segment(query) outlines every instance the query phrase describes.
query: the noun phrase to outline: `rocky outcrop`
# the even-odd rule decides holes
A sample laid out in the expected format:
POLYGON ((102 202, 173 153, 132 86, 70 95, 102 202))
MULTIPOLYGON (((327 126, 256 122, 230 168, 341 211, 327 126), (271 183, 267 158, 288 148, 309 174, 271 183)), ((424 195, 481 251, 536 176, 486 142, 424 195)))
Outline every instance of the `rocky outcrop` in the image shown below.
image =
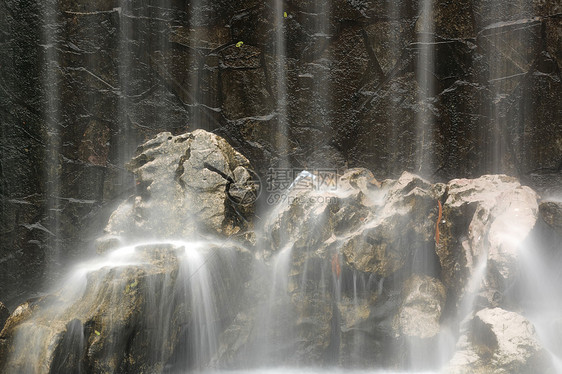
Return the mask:
POLYGON ((228 239, 240 237, 241 241, 251 241, 253 210, 259 187, 255 182, 247 160, 220 137, 202 130, 176 137, 164 132, 141 146, 129 166, 137 178, 137 193, 118 207, 109 219, 105 236, 98 241, 99 257, 79 265, 67 279, 63 288, 55 293, 23 303, 12 313, 0 335, 0 371, 8 373, 74 373, 78 372, 101 373, 156 373, 168 368, 207 366, 217 351, 216 339, 238 310, 241 292, 248 279, 253 257, 251 253, 228 239), (222 237, 222 242, 200 239, 207 236, 222 237))
POLYGON ((346 366, 368 366, 373 364, 367 357, 376 361, 375 365, 409 367, 414 356, 417 363, 432 368, 440 360, 438 347, 444 339, 451 339, 442 326, 445 309, 462 319, 475 308, 474 293, 482 296, 478 303, 505 305, 504 293, 513 287, 519 276, 519 248, 530 235, 538 216, 537 194, 514 178, 501 175, 484 176, 473 180, 453 180, 446 185, 430 183, 410 173, 405 173, 397 180, 376 181, 371 173, 363 169, 352 169, 337 178, 337 188, 315 188, 315 175, 303 172, 265 222, 265 258, 277 259, 289 255, 287 290, 292 307, 294 339, 299 342, 294 354, 304 362, 324 362, 338 351, 337 362, 346 366), (370 286, 365 287, 364 278, 369 277, 370 286), (396 355, 397 351, 408 352, 405 356, 396 355))
POLYGON ((446 292, 444 287, 438 279, 425 276, 412 275, 404 284, 402 294, 402 302, 398 313, 395 318, 395 327, 398 334, 411 338, 418 338, 421 340, 430 338, 434 338, 440 333, 440 319, 445 305, 446 297, 446 292))
MULTIPOLYGON (((398 180, 385 182, 384 189, 385 194, 378 208, 373 209, 370 215, 364 218, 360 229, 347 235, 342 244, 343 253, 347 263, 354 268, 363 272, 373 273, 382 277, 387 277, 403 267, 414 253, 431 260, 431 253, 423 253, 433 241, 435 233, 433 216, 437 213, 438 201, 444 192, 444 186, 440 184, 434 185, 410 173, 404 173, 398 180)), ((367 196, 372 199, 376 199, 376 195, 367 196)))
MULTIPOLYGON (((129 167, 137 179, 135 194, 118 207, 110 217, 105 237, 98 241, 98 258, 80 265, 60 291, 21 304, 8 319, 0 335, 0 370, 9 373, 67 373, 84 372, 155 373, 213 367, 240 368, 248 361, 267 364, 332 365, 361 368, 434 369, 441 363, 442 340, 461 323, 462 334, 448 369, 451 373, 530 372, 531 368, 547 373, 551 366, 530 322, 506 308, 505 292, 517 285, 520 261, 519 247, 530 235, 539 214, 536 193, 511 176, 486 175, 476 179, 454 179, 447 184, 431 183, 409 172, 379 182, 368 169, 348 169, 342 174, 321 171, 303 172, 277 200, 255 241, 253 235, 254 203, 260 188, 247 160, 220 137, 201 129, 177 136, 164 132, 140 146, 129 167), (252 253, 238 245, 239 240, 257 245, 252 253), (234 239, 220 243, 204 238, 234 239)), ((556 229, 558 223, 556 206, 541 205, 543 220, 556 229)), ((90 147, 82 152, 92 157, 90 147)))
POLYGON ((296 348, 293 357, 301 364, 323 362, 358 367, 397 365, 396 356, 390 353, 407 335, 422 339, 433 338, 439 333, 439 320, 445 301, 445 290, 439 281, 426 275, 414 277, 404 285, 400 277, 414 269, 422 273, 437 274, 436 259, 433 251, 438 202, 445 190, 445 186, 441 184, 434 185, 410 173, 405 173, 397 180, 377 181, 367 169, 350 169, 342 175, 332 175, 332 185, 319 186, 318 182, 326 177, 304 172, 297 178, 282 200, 273 209, 264 226, 265 259, 270 258, 278 269, 278 260, 289 255, 287 268, 289 279, 287 287, 293 317, 290 328, 295 331, 296 348), (418 322, 405 321, 412 314, 417 314, 418 322), (430 321, 425 331, 415 330, 430 321))
POLYGON ((394 345, 392 352, 399 367, 419 370, 431 368, 436 368, 442 353, 441 342, 447 331, 442 325, 442 318, 444 314, 447 296, 445 288, 438 279, 425 275, 414 274, 404 282, 400 295, 400 302, 397 306, 392 326, 394 334, 392 341, 394 345))
POLYGON ((212 234, 224 236, 239 235, 252 228, 253 210, 260 188, 246 158, 236 151, 222 138, 202 130, 197 130, 191 133, 173 137, 170 133, 162 133, 139 147, 136 155, 128 165, 131 171, 135 174, 137 187, 136 194, 118 207, 111 217, 105 230, 109 241, 112 237, 120 236, 126 239, 144 237, 178 238, 191 237, 196 234, 212 234))
MULTIPOLYGON (((443 276, 443 282, 457 299, 462 299, 473 277, 480 277, 485 285, 485 296, 491 306, 501 304, 503 292, 516 281, 518 270, 519 247, 529 235, 534 226, 538 216, 538 196, 531 188, 521 185, 517 179, 501 175, 490 175, 471 180, 458 178, 447 183, 447 197, 444 203, 442 220, 439 224, 440 242, 435 248, 440 260, 443 276)), ((480 280, 475 279, 475 288, 479 288, 480 280)))
POLYGON ((244 282, 244 273, 234 273, 233 268, 248 268, 250 255, 240 248, 204 243, 184 243, 143 245, 118 249, 101 259, 76 270, 65 287, 60 292, 20 305, 9 318, 0 337, 0 365, 4 373, 74 373, 79 371, 93 373, 119 373, 162 372, 164 366, 174 367, 206 364, 214 353, 209 347, 215 346, 214 340, 223 327, 221 321, 232 319, 231 313, 244 282), (212 294, 208 294, 210 288, 217 290, 212 294), (191 347, 196 342, 203 347, 191 347))
POLYGON ((506 374, 511 373, 554 373, 548 354, 540 345, 533 325, 521 315, 498 308, 480 310, 470 322, 469 331, 462 336, 457 345, 457 351, 444 372, 451 374, 490 373, 506 374))
POLYGON ((387 180, 380 184, 369 171, 362 169, 351 169, 337 179, 337 187, 332 191, 295 188, 288 193, 286 201, 281 202, 266 223, 264 232, 270 233, 269 244, 274 252, 289 245, 306 253, 306 248, 315 248, 315 254, 320 254, 328 259, 335 251, 342 254, 344 262, 350 269, 382 277, 386 277, 401 269, 416 250, 423 250, 434 238, 434 217, 437 213, 437 201, 444 192, 444 185, 434 185, 410 173, 404 173, 397 181, 387 180))

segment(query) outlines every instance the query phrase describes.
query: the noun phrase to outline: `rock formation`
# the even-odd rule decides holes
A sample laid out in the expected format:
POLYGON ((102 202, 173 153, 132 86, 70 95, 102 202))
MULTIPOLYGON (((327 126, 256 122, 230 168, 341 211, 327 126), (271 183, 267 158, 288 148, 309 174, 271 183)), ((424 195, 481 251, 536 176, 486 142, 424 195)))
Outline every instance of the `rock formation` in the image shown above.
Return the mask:
POLYGON ((551 365, 550 358, 538 341, 533 325, 521 315, 498 308, 492 309, 482 309, 476 314, 470 323, 470 331, 459 340, 456 353, 445 372, 450 374, 489 373, 507 374, 512 373, 555 373, 554 369, 551 365))
POLYGON ((540 211, 542 217, 547 224, 555 230, 558 234, 562 235, 562 203, 553 201, 543 201, 539 206, 540 211))
MULTIPOLYGON (((539 215, 538 195, 513 177, 490 175, 435 184, 406 171, 397 179, 377 181, 370 170, 355 167, 340 174, 303 171, 258 224, 254 201, 260 189, 245 158, 220 137, 202 130, 180 135, 162 133, 141 146, 129 165, 136 177, 137 188, 133 196, 121 204, 109 218, 104 237, 99 240, 98 257, 77 267, 59 291, 24 302, 12 312, 0 334, 0 369, 8 373, 73 373, 79 370, 86 373, 160 373, 175 369, 244 368, 249 364, 337 365, 350 368, 435 369, 443 366, 443 341, 458 340, 454 349, 450 343, 445 370, 452 373, 509 373, 553 370, 549 356, 514 294, 518 286, 523 249, 537 222, 539 215)), ((558 219, 557 210, 543 203, 540 210, 545 221, 556 229, 558 219)))
MULTIPOLYGON (((411 356, 431 367, 437 365, 443 342, 450 338, 454 325, 443 326, 444 320, 456 314, 457 323, 468 317, 473 308, 503 306, 515 307, 507 294, 519 278, 520 248, 531 235, 538 216, 537 194, 513 178, 501 175, 491 175, 471 180, 453 180, 447 184, 432 184, 407 172, 398 179, 373 183, 373 174, 365 169, 352 169, 337 177, 337 188, 315 188, 315 175, 303 172, 264 222, 264 238, 258 246, 274 273, 279 270, 281 261, 286 261, 288 281, 285 292, 275 294, 288 305, 280 312, 282 328, 293 333, 286 335, 290 360, 301 364, 334 363, 354 367, 409 367, 411 356), (439 216, 441 200, 443 213, 439 216)), ((236 346, 255 344, 250 333, 240 332, 249 329, 248 316, 260 311, 244 309, 231 328, 237 332, 236 346)), ((532 365, 533 357, 522 358, 523 365, 532 365)), ((543 364, 549 367, 545 354, 541 349, 543 364)), ((236 360, 229 356, 228 362, 235 366, 236 360)))
MULTIPOLYGON (((488 303, 497 306, 501 301, 501 294, 516 281, 518 270, 518 255, 519 247, 529 235, 534 227, 538 216, 537 194, 529 187, 521 186, 517 179, 501 175, 492 175, 471 180, 465 179, 454 179, 447 184, 447 197, 444 203, 442 220, 439 224, 441 235, 440 243, 436 247, 443 273, 443 282, 461 300, 468 284, 478 270, 485 272, 485 276, 481 276, 486 285, 488 303)), ((480 281, 476 280, 478 287, 480 281)))
POLYGON ((176 137, 164 132, 142 146, 130 164, 137 177, 137 194, 120 205, 111 216, 105 231, 107 235, 99 240, 101 257, 75 269, 57 293, 29 301, 21 305, 12 313, 0 335, 0 368, 3 373, 75 373, 79 371, 91 373, 161 373, 165 367, 194 367, 208 363, 214 353, 217 338, 240 301, 238 297, 248 276, 252 257, 249 251, 232 241, 238 234, 240 243, 253 235, 245 236, 252 227, 253 199, 245 200, 247 193, 257 193, 256 186, 247 171, 248 161, 221 138, 201 130, 176 137), (222 242, 209 240, 210 234, 222 238, 222 242))
POLYGON ((138 238, 182 238, 208 234, 230 237, 250 230, 254 211, 254 204, 260 191, 247 159, 231 147, 224 139, 203 130, 197 130, 191 133, 173 137, 170 133, 163 133, 139 147, 137 154, 128 165, 135 176, 137 186, 135 195, 119 206, 110 218, 105 231, 109 237, 138 238))

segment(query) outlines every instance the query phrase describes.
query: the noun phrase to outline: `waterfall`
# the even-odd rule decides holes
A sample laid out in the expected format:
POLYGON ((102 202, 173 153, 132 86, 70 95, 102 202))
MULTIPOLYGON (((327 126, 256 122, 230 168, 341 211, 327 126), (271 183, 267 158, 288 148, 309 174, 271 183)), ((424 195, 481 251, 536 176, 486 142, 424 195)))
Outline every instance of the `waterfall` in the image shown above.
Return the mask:
POLYGON ((28 17, 17 18, 28 2, 0 1, 0 21, 9 20, 11 30, 2 33, 1 67, 41 87, 42 96, 28 100, 15 91, 36 92, 28 84, 0 83, 0 112, 8 125, 0 128, 8 157, 0 159, 0 180, 2 253, 0 272, 12 288, 24 268, 45 270, 6 298, 30 297, 11 312, 0 302, 0 372, 10 374, 96 374, 100 373, 211 374, 298 374, 463 372, 562 372, 562 316, 561 265, 562 202, 545 199, 559 194, 561 140, 556 115, 560 84, 557 11, 549 2, 496 2, 329 0, 255 2, 227 0, 126 0, 93 2, 48 0, 28 17), (260 196, 260 178, 266 174, 279 188, 260 196), (39 44, 42 58, 31 63, 21 57, 39 44), (37 186, 21 188, 19 166, 37 186), (26 37, 22 20, 37 26, 38 36, 26 37), (41 279, 58 279, 46 289, 31 289, 41 279), (553 107, 544 129, 541 115, 553 107), (22 126, 32 117, 33 132, 22 126), (88 40, 90 30, 104 36, 88 40))
POLYGON ((218 326, 225 313, 218 305, 230 299, 227 282, 236 282, 233 253, 224 243, 172 241, 153 241, 120 247, 100 257, 78 265, 60 284, 60 289, 52 299, 43 301, 31 318, 18 328, 14 341, 14 353, 5 365, 9 373, 40 373, 45 367, 60 373, 102 371, 107 373, 125 370, 124 366, 114 366, 121 358, 125 335, 145 345, 143 353, 153 365, 152 370, 163 370, 162 363, 174 370, 186 368, 202 369, 218 350, 218 326), (139 322, 146 330, 129 332, 123 322, 129 313, 138 314, 139 322), (62 344, 55 351, 49 343, 59 334, 64 341, 73 342, 71 346, 62 344), (167 274, 163 269, 175 267, 176 271, 167 274), (86 340, 89 345, 89 352, 84 352, 86 340))
MULTIPOLYGON (((133 156, 134 145, 130 143, 133 139, 132 119, 129 114, 133 111, 130 98, 133 94, 131 84, 134 78, 133 65, 134 56, 133 58, 134 51, 132 47, 134 28, 134 22, 133 11, 131 1, 125 0, 120 0, 117 10, 119 16, 118 61, 117 73, 119 85, 119 98, 117 112, 119 116, 118 120, 119 130, 118 134, 119 138, 118 159, 123 166, 133 156)), ((121 190, 125 191, 129 189, 128 182, 132 183, 125 170, 121 168, 119 170, 119 181, 121 185, 121 190)))
POLYGON ((288 113, 288 104, 289 100, 287 88, 288 83, 287 64, 288 64, 286 42, 286 35, 287 9, 285 9, 283 0, 275 0, 273 15, 275 28, 275 73, 276 97, 276 107, 278 127, 279 139, 277 147, 280 156, 280 168, 290 168, 290 163, 289 156, 290 150, 288 141, 290 134, 290 127, 288 113))
POLYGON ((560 255, 551 251, 557 251, 557 248, 548 248, 537 238, 531 243, 525 243, 520 247, 521 253, 520 265, 522 269, 522 278, 521 293, 517 296, 524 305, 524 309, 530 321, 532 321, 542 342, 551 355, 557 372, 562 372, 562 342, 559 333, 562 304, 562 293, 558 287, 561 276, 559 267, 560 255))
POLYGON ((291 359, 291 353, 294 347, 291 346, 294 336, 294 331, 288 323, 292 320, 293 312, 290 306, 289 284, 290 280, 290 268, 293 250, 292 245, 288 245, 279 251, 271 260, 271 269, 266 270, 267 274, 265 277, 270 285, 269 292, 265 294, 267 299, 259 312, 258 331, 257 344, 250 354, 251 360, 260 366, 264 366, 269 365, 273 362, 283 363, 291 359))
POLYGON ((188 34, 190 42, 189 48, 192 50, 189 56, 189 83, 187 91, 187 95, 188 105, 190 109, 189 125, 192 130, 198 127, 205 128, 210 124, 204 124, 203 119, 202 110, 205 110, 202 106, 202 95, 200 91, 200 81, 202 73, 201 51, 204 47, 200 45, 201 29, 204 24, 205 16, 203 10, 207 3, 203 0, 196 0, 191 2, 189 17, 189 26, 188 34))
POLYGON ((334 88, 331 86, 333 70, 337 67, 330 52, 330 42, 332 37, 330 28, 331 4, 329 1, 321 0, 317 0, 313 2, 314 24, 314 34, 316 59, 310 63, 311 67, 314 71, 313 76, 312 100, 311 104, 318 116, 314 119, 314 126, 322 130, 323 136, 315 142, 315 150, 320 151, 324 144, 321 140, 330 138, 333 127, 332 122, 335 109, 331 97, 331 90, 334 88))
MULTIPOLYGON (((384 74, 389 74, 400 65, 401 44, 404 43, 404 37, 400 31, 402 26, 400 16, 400 7, 398 3, 394 1, 388 1, 387 4, 389 19, 388 23, 391 37, 390 36, 389 62, 384 68, 381 66, 384 74)), ((404 144, 400 138, 400 133, 397 126, 392 126, 388 142, 389 146, 387 152, 391 155, 392 159, 389 172, 394 175, 399 173, 399 161, 400 155, 403 150, 401 146, 395 146, 404 144)), ((386 108, 393 123, 396 121, 396 110, 395 105, 400 102, 400 97, 393 91, 391 91, 390 105, 386 108)))
POLYGON ((419 87, 418 100, 420 107, 416 113, 415 124, 416 122, 416 158, 415 171, 423 175, 431 174, 433 171, 433 158, 431 146, 433 142, 434 121, 433 120, 433 105, 432 101, 435 94, 434 84, 435 46, 434 33, 433 0, 421 0, 420 16, 418 33, 419 37, 418 45, 419 51, 416 72, 419 87))
POLYGON ((61 256, 61 202, 62 197, 61 188, 61 161, 60 157, 61 149, 61 116, 59 104, 61 98, 59 91, 59 81, 60 73, 58 47, 58 36, 59 32, 57 19, 58 13, 57 5, 53 2, 48 2, 40 7, 43 11, 42 40, 42 46, 45 52, 45 56, 43 81, 45 100, 44 116, 47 144, 45 148, 45 166, 47 223, 48 231, 50 236, 49 243, 50 250, 47 256, 48 271, 57 271, 61 256))
POLYGON ((490 113, 490 129, 480 136, 485 137, 486 151, 486 166, 490 173, 513 172, 514 149, 520 140, 516 136, 511 124, 524 120, 521 113, 515 117, 509 118, 509 113, 512 108, 526 101, 526 97, 519 98, 514 101, 512 94, 524 81, 526 73, 533 62, 533 58, 529 53, 534 47, 528 35, 523 33, 518 37, 517 45, 512 45, 506 41, 506 34, 511 30, 524 30, 532 27, 533 19, 528 16, 532 11, 532 4, 520 0, 512 3, 496 3, 483 9, 485 13, 480 17, 482 31, 479 37, 483 46, 486 50, 487 73, 485 77, 492 93, 488 105, 490 113), (516 15, 520 19, 514 20, 506 16, 512 6, 517 9, 516 15), (510 51, 519 51, 511 56, 510 51))

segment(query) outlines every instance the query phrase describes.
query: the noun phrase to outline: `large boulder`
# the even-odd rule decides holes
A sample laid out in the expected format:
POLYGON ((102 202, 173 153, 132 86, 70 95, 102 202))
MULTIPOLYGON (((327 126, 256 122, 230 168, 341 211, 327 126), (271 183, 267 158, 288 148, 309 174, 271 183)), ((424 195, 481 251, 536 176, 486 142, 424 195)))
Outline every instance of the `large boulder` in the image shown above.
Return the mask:
POLYGON ((443 334, 441 319, 445 308, 446 294, 445 288, 438 279, 425 275, 414 274, 405 281, 401 290, 399 307, 393 319, 393 328, 395 343, 394 353, 402 352, 396 356, 402 357, 401 367, 418 370, 433 367, 439 362, 441 353, 439 343, 443 334))
POLYGON ((0 336, 0 360, 4 373, 74 373, 78 372, 105 373, 160 373, 166 365, 183 367, 206 365, 215 352, 216 338, 223 327, 221 321, 230 320, 245 279, 235 269, 246 266, 243 259, 249 260, 250 254, 241 248, 220 246, 212 243, 165 243, 121 248, 108 254, 102 259, 78 267, 61 290, 55 294, 22 304, 12 314, 0 336))
POLYGON ((235 315, 241 300, 239 296, 248 278, 253 256, 249 251, 231 241, 215 241, 204 237, 227 237, 252 242, 252 215, 259 188, 247 160, 223 139, 209 132, 199 130, 175 137, 168 133, 162 133, 141 146, 128 166, 136 175, 137 193, 119 206, 110 217, 105 236, 98 240, 98 251, 102 256, 80 265, 59 292, 22 304, 8 319, 0 337, 0 369, 9 373, 73 373, 83 371, 95 373, 161 373, 165 367, 202 367, 209 363, 218 350, 217 339, 222 330, 235 315))
POLYGON ((445 372, 451 374, 475 374, 494 373, 499 374, 518 373, 522 374, 529 373, 554 373, 548 353, 541 347, 533 325, 524 317, 516 313, 497 308, 479 310, 469 324, 469 329, 460 339, 457 345, 457 351, 447 366, 445 372))
POLYGON ((265 225, 264 232, 271 234, 267 242, 272 252, 288 246, 300 249, 302 253, 306 253, 306 248, 315 248, 315 253, 324 258, 330 257, 335 252, 342 252, 344 261, 351 269, 384 277, 391 275, 403 267, 417 249, 424 248, 433 241, 437 214, 438 200, 445 191, 444 185, 440 184, 433 185, 417 176, 406 172, 397 180, 376 181, 372 173, 365 169, 351 169, 338 178, 334 189, 313 189, 294 188, 288 192, 286 200, 278 205, 265 225))
MULTIPOLYGON (((414 257, 431 262, 435 229, 435 224, 438 205, 438 201, 444 192, 444 184, 432 184, 415 175, 405 172, 397 181, 385 181, 383 188, 385 194, 368 194, 368 198, 375 201, 369 215, 363 218, 360 229, 348 233, 342 241, 342 248, 346 261, 351 267, 360 271, 376 274, 381 277, 387 277, 399 270, 410 260, 414 257)), ((425 272, 430 269, 420 269, 425 272)))
MULTIPOLYGON (((294 317, 291 323, 294 327, 298 362, 312 364, 320 362, 362 367, 377 365, 390 366, 396 363, 390 353, 396 336, 416 334, 414 326, 404 321, 397 323, 405 330, 397 335, 394 321, 401 307, 402 275, 414 269, 436 274, 434 250, 435 224, 438 212, 438 201, 446 190, 443 184, 432 184, 406 171, 398 180, 377 181, 371 172, 365 169, 349 169, 343 175, 333 176, 334 183, 327 186, 318 185, 326 177, 311 173, 301 173, 265 222, 264 258, 273 258, 273 268, 283 256, 289 257, 287 266, 288 278, 287 289, 294 317)), ((429 288, 418 284, 418 294, 411 290, 412 303, 405 302, 402 312, 405 319, 416 303, 426 303, 427 310, 419 311, 418 317, 436 322, 420 335, 434 337, 439 330, 438 322, 445 297, 443 288, 438 281, 422 281, 429 288)))
POLYGON ((229 236, 242 233, 251 227, 254 204, 259 192, 259 186, 246 158, 231 147, 223 138, 203 130, 196 131, 173 137, 170 133, 161 133, 137 149, 137 154, 127 166, 135 174, 137 187, 136 194, 120 205, 112 215, 105 230, 108 236, 123 236, 127 238, 151 237, 180 238, 202 233, 229 236))
POLYGON ((443 206, 442 219, 439 223, 440 240, 436 247, 442 270, 442 279, 445 285, 460 302, 467 294, 470 287, 476 285, 471 291, 477 291, 481 282, 476 278, 481 277, 485 287, 485 297, 491 305, 501 305, 503 292, 515 283, 518 273, 519 248, 532 230, 538 217, 538 196, 531 188, 521 185, 517 179, 503 175, 488 175, 475 179, 454 179, 447 184, 447 198, 443 206))
POLYGON ((440 333, 440 319, 445 305, 446 297, 445 289, 439 280, 428 276, 413 275, 405 283, 403 287, 402 302, 400 309, 395 318, 395 327, 398 333, 407 337, 422 339, 434 338, 440 333))

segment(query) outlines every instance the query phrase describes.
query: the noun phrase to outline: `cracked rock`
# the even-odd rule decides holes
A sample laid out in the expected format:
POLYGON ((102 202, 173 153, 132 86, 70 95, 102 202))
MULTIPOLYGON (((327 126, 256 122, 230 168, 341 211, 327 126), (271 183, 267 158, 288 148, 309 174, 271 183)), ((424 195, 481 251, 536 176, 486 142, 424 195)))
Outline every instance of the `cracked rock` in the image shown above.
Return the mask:
POLYGON ((257 196, 258 186, 254 181, 248 160, 234 149, 222 138, 203 130, 196 131, 174 137, 169 132, 161 133, 151 140, 140 146, 137 154, 127 166, 135 174, 137 189, 136 194, 121 204, 113 213, 105 230, 108 235, 128 235, 134 237, 185 237, 196 233, 203 234, 216 234, 228 236, 242 232, 251 228, 251 215, 253 211, 253 196, 257 196))

